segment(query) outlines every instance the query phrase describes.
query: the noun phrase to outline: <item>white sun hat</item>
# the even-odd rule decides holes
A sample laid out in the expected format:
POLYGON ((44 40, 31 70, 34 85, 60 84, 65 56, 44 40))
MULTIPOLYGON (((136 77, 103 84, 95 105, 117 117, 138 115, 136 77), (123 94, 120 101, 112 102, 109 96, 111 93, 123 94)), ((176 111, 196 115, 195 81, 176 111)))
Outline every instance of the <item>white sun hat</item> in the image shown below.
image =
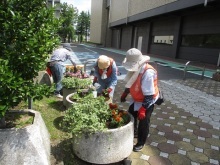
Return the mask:
POLYGON ((126 58, 123 60, 122 65, 123 66, 124 66, 126 70, 131 71, 138 71, 138 70, 142 64, 150 60, 150 57, 146 55, 142 55, 142 54, 139 50, 135 48, 133 48, 129 49, 126 53, 126 58))
POLYGON ((101 69, 107 69, 110 65, 110 61, 109 57, 108 57, 104 55, 100 55, 97 61, 98 61, 98 67, 101 69))

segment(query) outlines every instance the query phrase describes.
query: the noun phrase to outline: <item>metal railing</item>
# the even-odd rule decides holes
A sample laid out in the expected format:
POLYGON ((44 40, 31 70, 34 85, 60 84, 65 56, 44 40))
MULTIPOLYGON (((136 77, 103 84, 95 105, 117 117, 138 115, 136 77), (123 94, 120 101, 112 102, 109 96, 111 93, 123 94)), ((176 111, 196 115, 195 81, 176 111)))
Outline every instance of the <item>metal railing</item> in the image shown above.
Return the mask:
POLYGON ((86 72, 86 68, 87 64, 92 63, 94 63, 98 60, 96 59, 88 59, 84 64, 84 72, 86 72))
MULTIPOLYGON (((205 64, 199 61, 189 61, 187 62, 186 62, 183 72, 184 72, 183 75, 183 80, 187 79, 186 78, 186 74, 188 70, 187 69, 190 64, 195 63, 193 64, 198 63, 201 65, 202 65, 202 67, 201 72, 202 70, 201 79, 205 78, 204 77, 205 68, 205 64)), ((194 67, 196 66, 191 65, 194 67)), ((198 68, 200 67, 195 67, 198 68)))

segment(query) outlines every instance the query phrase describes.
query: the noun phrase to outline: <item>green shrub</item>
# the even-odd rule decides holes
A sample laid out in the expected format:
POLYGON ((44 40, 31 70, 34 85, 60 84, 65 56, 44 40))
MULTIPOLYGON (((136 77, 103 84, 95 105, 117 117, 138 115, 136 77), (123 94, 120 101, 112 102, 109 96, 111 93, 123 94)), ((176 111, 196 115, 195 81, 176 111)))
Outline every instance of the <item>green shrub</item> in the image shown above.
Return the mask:
POLYGON ((44 95, 48 95, 50 92, 50 88, 44 85, 34 84, 34 79, 40 70, 45 69, 46 64, 45 61, 48 57, 48 56, 56 46, 60 44, 59 38, 56 33, 59 26, 59 22, 57 18, 54 17, 53 9, 48 9, 45 0, 33 0, 29 1, 25 0, 4 0, 0 2, 0 56, 0 119, 4 116, 6 111, 24 100, 25 102, 28 97, 32 97, 34 99, 42 99, 44 95))

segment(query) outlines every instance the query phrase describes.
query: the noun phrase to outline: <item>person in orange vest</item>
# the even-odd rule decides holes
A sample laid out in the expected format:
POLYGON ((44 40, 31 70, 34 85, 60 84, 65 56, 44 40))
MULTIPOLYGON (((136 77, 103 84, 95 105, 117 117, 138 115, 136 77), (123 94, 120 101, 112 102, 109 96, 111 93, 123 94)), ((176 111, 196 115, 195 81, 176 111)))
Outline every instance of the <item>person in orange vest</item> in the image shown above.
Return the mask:
POLYGON ((142 54, 138 49, 132 48, 127 51, 126 57, 122 63, 122 65, 128 72, 124 79, 126 83, 124 92, 121 96, 121 102, 125 102, 128 94, 130 93, 131 97, 130 105, 128 110, 134 118, 134 130, 135 136, 137 133, 137 144, 133 146, 133 151, 140 151, 144 146, 149 133, 150 119, 152 113, 154 109, 154 104, 159 96, 158 88, 157 83, 157 72, 148 62, 150 59, 150 57, 142 54))
POLYGON ((117 67, 115 61, 111 58, 105 55, 100 55, 95 64, 94 69, 94 74, 93 85, 97 84, 95 83, 99 84, 99 88, 97 88, 97 91, 98 95, 99 95, 103 93, 103 91, 107 92, 110 98, 109 103, 112 102, 113 98, 114 91, 117 84, 117 67))

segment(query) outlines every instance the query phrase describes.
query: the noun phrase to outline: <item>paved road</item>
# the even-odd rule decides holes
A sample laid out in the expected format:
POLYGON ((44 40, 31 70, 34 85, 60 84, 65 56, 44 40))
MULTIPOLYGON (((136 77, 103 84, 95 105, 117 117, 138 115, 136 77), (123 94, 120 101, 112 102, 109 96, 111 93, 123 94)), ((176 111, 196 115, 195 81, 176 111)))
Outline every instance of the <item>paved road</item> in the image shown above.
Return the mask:
MULTIPOLYGON (((189 73, 187 73, 187 79, 183 81, 183 71, 171 68, 171 67, 153 64, 158 69, 159 77, 159 85, 163 92, 166 99, 165 103, 160 106, 156 106, 151 119, 150 133, 145 146, 141 152, 132 152, 128 159, 132 160, 132 165, 160 165, 167 165, 171 164, 178 165, 191 165, 220 164, 220 155, 219 151, 220 145, 220 83, 207 78, 200 80, 201 76, 189 73)), ((99 55, 104 54, 113 58, 114 58, 121 74, 118 82, 117 89, 114 96, 114 102, 118 103, 124 109, 128 108, 128 102, 124 103, 119 102, 121 93, 124 89, 125 83, 122 81, 127 71, 120 65, 125 56, 121 53, 117 53, 117 50, 100 48, 82 45, 73 45, 74 56, 82 63, 89 59, 96 59, 99 55)), ((78 160, 78 164, 89 164, 78 160)), ((91 70, 92 65, 88 65, 87 71, 91 70)), ((134 139, 135 144, 136 139, 134 139)))

